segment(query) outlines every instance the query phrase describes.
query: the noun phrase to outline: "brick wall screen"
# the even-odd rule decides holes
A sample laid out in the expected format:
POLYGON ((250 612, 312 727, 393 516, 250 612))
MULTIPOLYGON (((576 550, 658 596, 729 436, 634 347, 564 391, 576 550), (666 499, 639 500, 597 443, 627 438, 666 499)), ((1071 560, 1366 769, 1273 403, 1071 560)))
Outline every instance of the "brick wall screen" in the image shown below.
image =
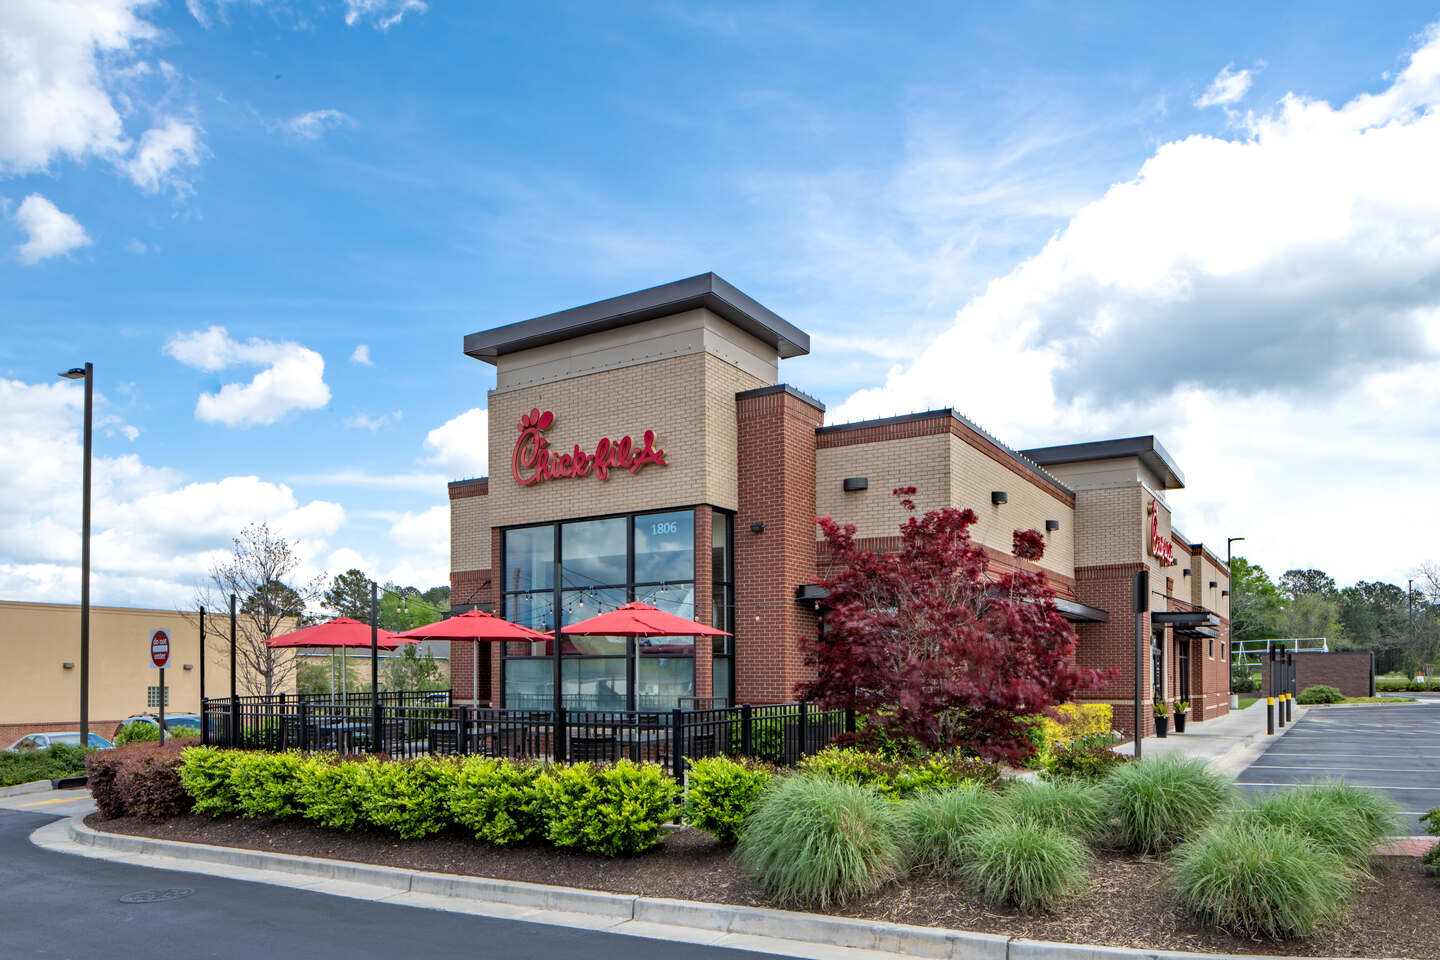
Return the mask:
MULTIPOLYGON (((1323 684, 1337 688, 1346 696, 1374 696, 1373 654, 1367 651, 1323 653, 1295 653, 1297 693, 1311 686, 1323 684)), ((1268 659, 1262 661, 1262 692, 1270 689, 1270 665, 1268 659)))

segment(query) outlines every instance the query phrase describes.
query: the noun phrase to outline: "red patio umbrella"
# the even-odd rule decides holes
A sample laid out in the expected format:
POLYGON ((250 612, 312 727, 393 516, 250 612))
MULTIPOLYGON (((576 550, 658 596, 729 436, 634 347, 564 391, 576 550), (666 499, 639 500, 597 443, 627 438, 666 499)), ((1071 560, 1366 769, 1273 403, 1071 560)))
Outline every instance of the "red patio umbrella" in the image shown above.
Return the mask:
MULTIPOLYGON (((265 642, 267 646, 274 648, 305 647, 320 647, 369 648, 371 644, 371 625, 346 617, 339 617, 328 621, 272 638, 265 642)), ((380 627, 377 631, 377 646, 384 649, 394 649, 403 644, 417 641, 401 637, 380 627)))
POLYGON ((562 628, 560 632, 564 635, 589 636, 671 637, 700 636, 729 636, 728 632, 663 611, 652 605, 640 602, 629 602, 615 609, 562 628))
POLYGON ((551 635, 506 620, 494 614, 479 610, 470 610, 455 616, 399 633, 398 637, 416 640, 468 640, 473 642, 472 699, 478 703, 479 641, 502 642, 510 641, 527 642, 551 640, 551 635))

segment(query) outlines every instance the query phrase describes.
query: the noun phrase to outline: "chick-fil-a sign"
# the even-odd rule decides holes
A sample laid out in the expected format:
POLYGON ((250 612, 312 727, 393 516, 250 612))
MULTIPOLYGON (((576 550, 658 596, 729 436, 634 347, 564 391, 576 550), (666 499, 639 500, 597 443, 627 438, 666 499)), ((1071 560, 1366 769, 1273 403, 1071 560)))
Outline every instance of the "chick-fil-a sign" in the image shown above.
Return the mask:
POLYGON ((551 450, 544 434, 554 423, 554 413, 536 408, 521 416, 518 427, 519 433, 512 454, 512 475, 519 486, 531 486, 549 480, 595 476, 602 481, 607 480, 612 470, 624 470, 636 475, 646 465, 667 466, 665 451, 654 446, 655 436, 653 430, 646 430, 639 445, 628 434, 617 441, 603 436, 596 444, 593 452, 586 452, 577 443, 569 453, 559 453, 551 450))
POLYGON ((1163 567, 1174 565, 1173 543, 1169 538, 1161 535, 1159 528, 1159 524, 1157 504, 1153 500, 1149 503, 1148 510, 1150 521, 1150 553, 1158 559, 1163 567))

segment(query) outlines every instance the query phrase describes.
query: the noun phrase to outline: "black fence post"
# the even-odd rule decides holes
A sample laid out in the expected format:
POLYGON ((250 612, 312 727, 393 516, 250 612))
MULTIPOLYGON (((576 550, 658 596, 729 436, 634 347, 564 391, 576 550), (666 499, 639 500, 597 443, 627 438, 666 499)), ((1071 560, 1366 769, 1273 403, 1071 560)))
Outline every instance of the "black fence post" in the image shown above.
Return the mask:
POLYGON ((230 645, 229 657, 230 679, 229 726, 226 746, 233 747, 239 746, 240 713, 237 692, 237 624, 236 612, 237 595, 233 593, 230 596, 229 623, 230 645))
POLYGON ((672 728, 671 758, 673 775, 676 780, 683 783, 685 770, 684 736, 684 711, 676 707, 672 712, 671 724, 672 728))
POLYGON ((202 744, 209 744, 205 689, 205 666, 206 662, 205 639, 205 609, 203 605, 199 609, 199 652, 198 679, 200 695, 200 739, 202 744))
POLYGON ((373 580, 370 585, 370 626, 371 640, 370 644, 371 682, 371 753, 383 752, 382 735, 382 711, 378 686, 378 586, 373 580))
POLYGON ((300 698, 298 704, 298 721, 299 729, 298 733, 299 749, 303 751, 310 749, 309 738, 308 703, 304 698, 300 698))
POLYGON ((456 723, 457 737, 457 754, 464 755, 468 753, 467 745, 468 741, 467 728, 467 707, 461 706, 452 709, 452 714, 456 723))
POLYGON ((857 722, 855 710, 853 706, 847 706, 845 709, 845 733, 854 735, 857 731, 857 722))
POLYGON ((809 701, 801 700, 798 706, 798 716, 799 738, 796 757, 797 761, 807 755, 807 750, 809 739, 808 735, 809 715, 809 701))
POLYGON ((740 707, 741 715, 741 754, 748 757, 752 755, 753 749, 753 720, 752 705, 745 704, 740 707))
POLYGON ((556 762, 567 762, 569 758, 568 753, 568 736, 566 725, 567 711, 562 708, 553 711, 555 721, 553 725, 553 740, 551 752, 556 762))
POLYGON ((200 703, 201 705, 201 711, 200 716, 201 720, 200 741, 202 745, 210 745, 208 718, 208 701, 202 696, 200 703))

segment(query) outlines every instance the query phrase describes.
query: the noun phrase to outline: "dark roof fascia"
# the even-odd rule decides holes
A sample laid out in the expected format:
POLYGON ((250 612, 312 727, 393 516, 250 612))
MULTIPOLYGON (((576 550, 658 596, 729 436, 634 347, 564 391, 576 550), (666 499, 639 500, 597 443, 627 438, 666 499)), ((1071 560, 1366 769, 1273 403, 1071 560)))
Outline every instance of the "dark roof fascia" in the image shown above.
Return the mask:
POLYGON ((1109 621, 1109 611, 1064 598, 1056 597, 1054 601, 1055 609, 1070 622, 1088 623, 1105 623, 1109 621))
POLYGON ((786 383, 773 385, 741 391, 736 394, 736 401, 783 393, 796 398, 814 407, 823 413, 826 408, 823 402, 812 396, 786 383))
POLYGON ((703 307, 709 309, 742 330, 775 348, 783 359, 809 354, 810 336, 712 272, 696 276, 518 322, 468 334, 464 339, 464 353, 493 365, 500 356, 703 307))
POLYGON ((1204 609, 1195 611, 1159 611, 1151 613, 1151 621, 1152 625, 1183 627, 1220 627, 1220 619, 1217 614, 1204 609))
POLYGON ((816 429, 817 434, 841 432, 927 420, 948 416, 980 436, 1011 458, 1030 474, 1051 484, 1070 496, 1074 497, 1074 491, 1063 482, 1051 474, 1025 453, 1012 448, 953 408, 940 408, 932 410, 875 419, 823 426, 816 429))
POLYGON ((1135 456, 1161 478, 1164 489, 1180 489, 1185 487, 1184 477, 1172 457, 1153 435, 1141 436, 1028 449, 1021 453, 1043 466, 1053 466, 1077 462, 1135 456))

